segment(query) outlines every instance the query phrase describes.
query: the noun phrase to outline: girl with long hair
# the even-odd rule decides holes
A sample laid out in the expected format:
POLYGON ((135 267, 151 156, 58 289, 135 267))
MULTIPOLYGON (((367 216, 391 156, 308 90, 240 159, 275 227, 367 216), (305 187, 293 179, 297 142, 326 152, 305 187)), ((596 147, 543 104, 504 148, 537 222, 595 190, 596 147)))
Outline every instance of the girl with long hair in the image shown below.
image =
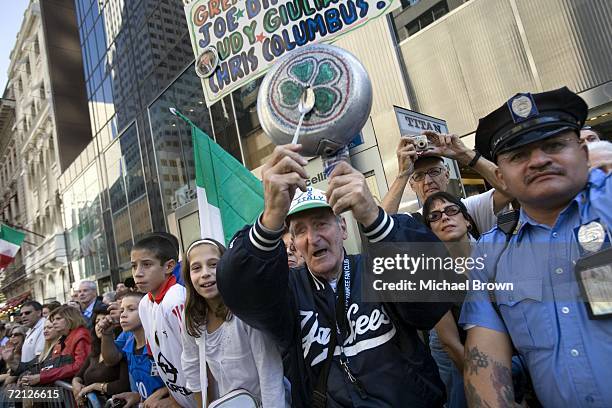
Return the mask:
POLYGON ((226 248, 214 239, 202 239, 194 242, 189 246, 183 258, 182 272, 187 294, 184 313, 185 329, 183 333, 183 348, 182 363, 187 379, 187 388, 200 394, 196 398, 203 400, 201 406, 206 406, 206 399, 210 402, 231 392, 240 389, 246 390, 260 403, 265 407, 285 407, 285 393, 283 381, 283 369, 280 354, 273 342, 261 332, 247 325, 231 313, 225 305, 216 285, 216 267, 226 248), (207 367, 215 381, 208 382, 207 367))

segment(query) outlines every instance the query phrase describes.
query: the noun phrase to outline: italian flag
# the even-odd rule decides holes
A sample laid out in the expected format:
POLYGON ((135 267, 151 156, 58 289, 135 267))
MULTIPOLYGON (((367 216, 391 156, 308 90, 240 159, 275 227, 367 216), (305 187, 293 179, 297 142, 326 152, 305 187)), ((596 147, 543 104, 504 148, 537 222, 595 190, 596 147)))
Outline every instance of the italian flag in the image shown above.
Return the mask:
POLYGON ((25 234, 2 224, 0 230, 0 268, 5 268, 12 262, 20 248, 20 246, 25 237, 25 234))
POLYGON ((196 126, 187 118, 175 109, 171 109, 172 113, 184 120, 191 126, 195 163, 197 196, 200 224, 201 238, 212 238, 222 243, 228 244, 234 234, 245 225, 254 223, 259 215, 263 210, 263 189, 261 181, 230 154, 217 144, 203 131, 196 126))

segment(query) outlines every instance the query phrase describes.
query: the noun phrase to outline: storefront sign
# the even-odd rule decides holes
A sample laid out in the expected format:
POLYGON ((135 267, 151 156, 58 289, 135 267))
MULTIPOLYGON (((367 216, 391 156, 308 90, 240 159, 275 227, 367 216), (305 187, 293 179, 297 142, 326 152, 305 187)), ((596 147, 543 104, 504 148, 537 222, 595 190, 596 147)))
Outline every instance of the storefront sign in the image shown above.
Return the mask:
POLYGON ((400 0, 216 0, 198 0, 184 6, 194 53, 201 66, 199 71, 207 74, 201 75, 207 106, 211 105, 236 89, 264 74, 279 57, 294 49, 318 42, 331 42, 359 27, 391 11, 400 5, 400 0), (198 58, 204 52, 212 54, 211 47, 215 50, 218 60, 211 58, 198 58))
POLYGON ((396 116, 400 130, 400 134, 404 136, 409 136, 420 135, 424 131, 432 131, 438 133, 448 133, 448 129, 446 121, 403 108, 394 106, 396 116))

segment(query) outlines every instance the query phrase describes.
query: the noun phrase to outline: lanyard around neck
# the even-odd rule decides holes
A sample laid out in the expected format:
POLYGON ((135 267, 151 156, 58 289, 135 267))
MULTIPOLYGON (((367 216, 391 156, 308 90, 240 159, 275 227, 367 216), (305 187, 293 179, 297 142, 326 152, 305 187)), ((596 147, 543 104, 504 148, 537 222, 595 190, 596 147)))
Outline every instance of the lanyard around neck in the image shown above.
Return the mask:
POLYGON ((346 325, 348 317, 348 309, 351 292, 351 268, 349 259, 346 255, 343 260, 343 273, 342 271, 343 281, 341 285, 338 281, 337 288, 336 315, 336 323, 337 329, 345 333, 347 328, 346 325))

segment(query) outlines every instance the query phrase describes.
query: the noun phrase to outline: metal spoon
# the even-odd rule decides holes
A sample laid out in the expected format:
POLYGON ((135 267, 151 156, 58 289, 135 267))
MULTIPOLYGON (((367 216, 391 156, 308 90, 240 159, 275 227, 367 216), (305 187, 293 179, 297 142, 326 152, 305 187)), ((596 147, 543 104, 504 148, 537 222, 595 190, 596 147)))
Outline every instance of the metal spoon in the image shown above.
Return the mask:
POLYGON ((301 96, 298 106, 298 110, 301 115, 297 126, 292 140, 292 144, 296 144, 298 140, 299 136, 300 129, 304 118, 313 108, 315 104, 315 95, 313 89, 309 86, 307 86, 301 96))

